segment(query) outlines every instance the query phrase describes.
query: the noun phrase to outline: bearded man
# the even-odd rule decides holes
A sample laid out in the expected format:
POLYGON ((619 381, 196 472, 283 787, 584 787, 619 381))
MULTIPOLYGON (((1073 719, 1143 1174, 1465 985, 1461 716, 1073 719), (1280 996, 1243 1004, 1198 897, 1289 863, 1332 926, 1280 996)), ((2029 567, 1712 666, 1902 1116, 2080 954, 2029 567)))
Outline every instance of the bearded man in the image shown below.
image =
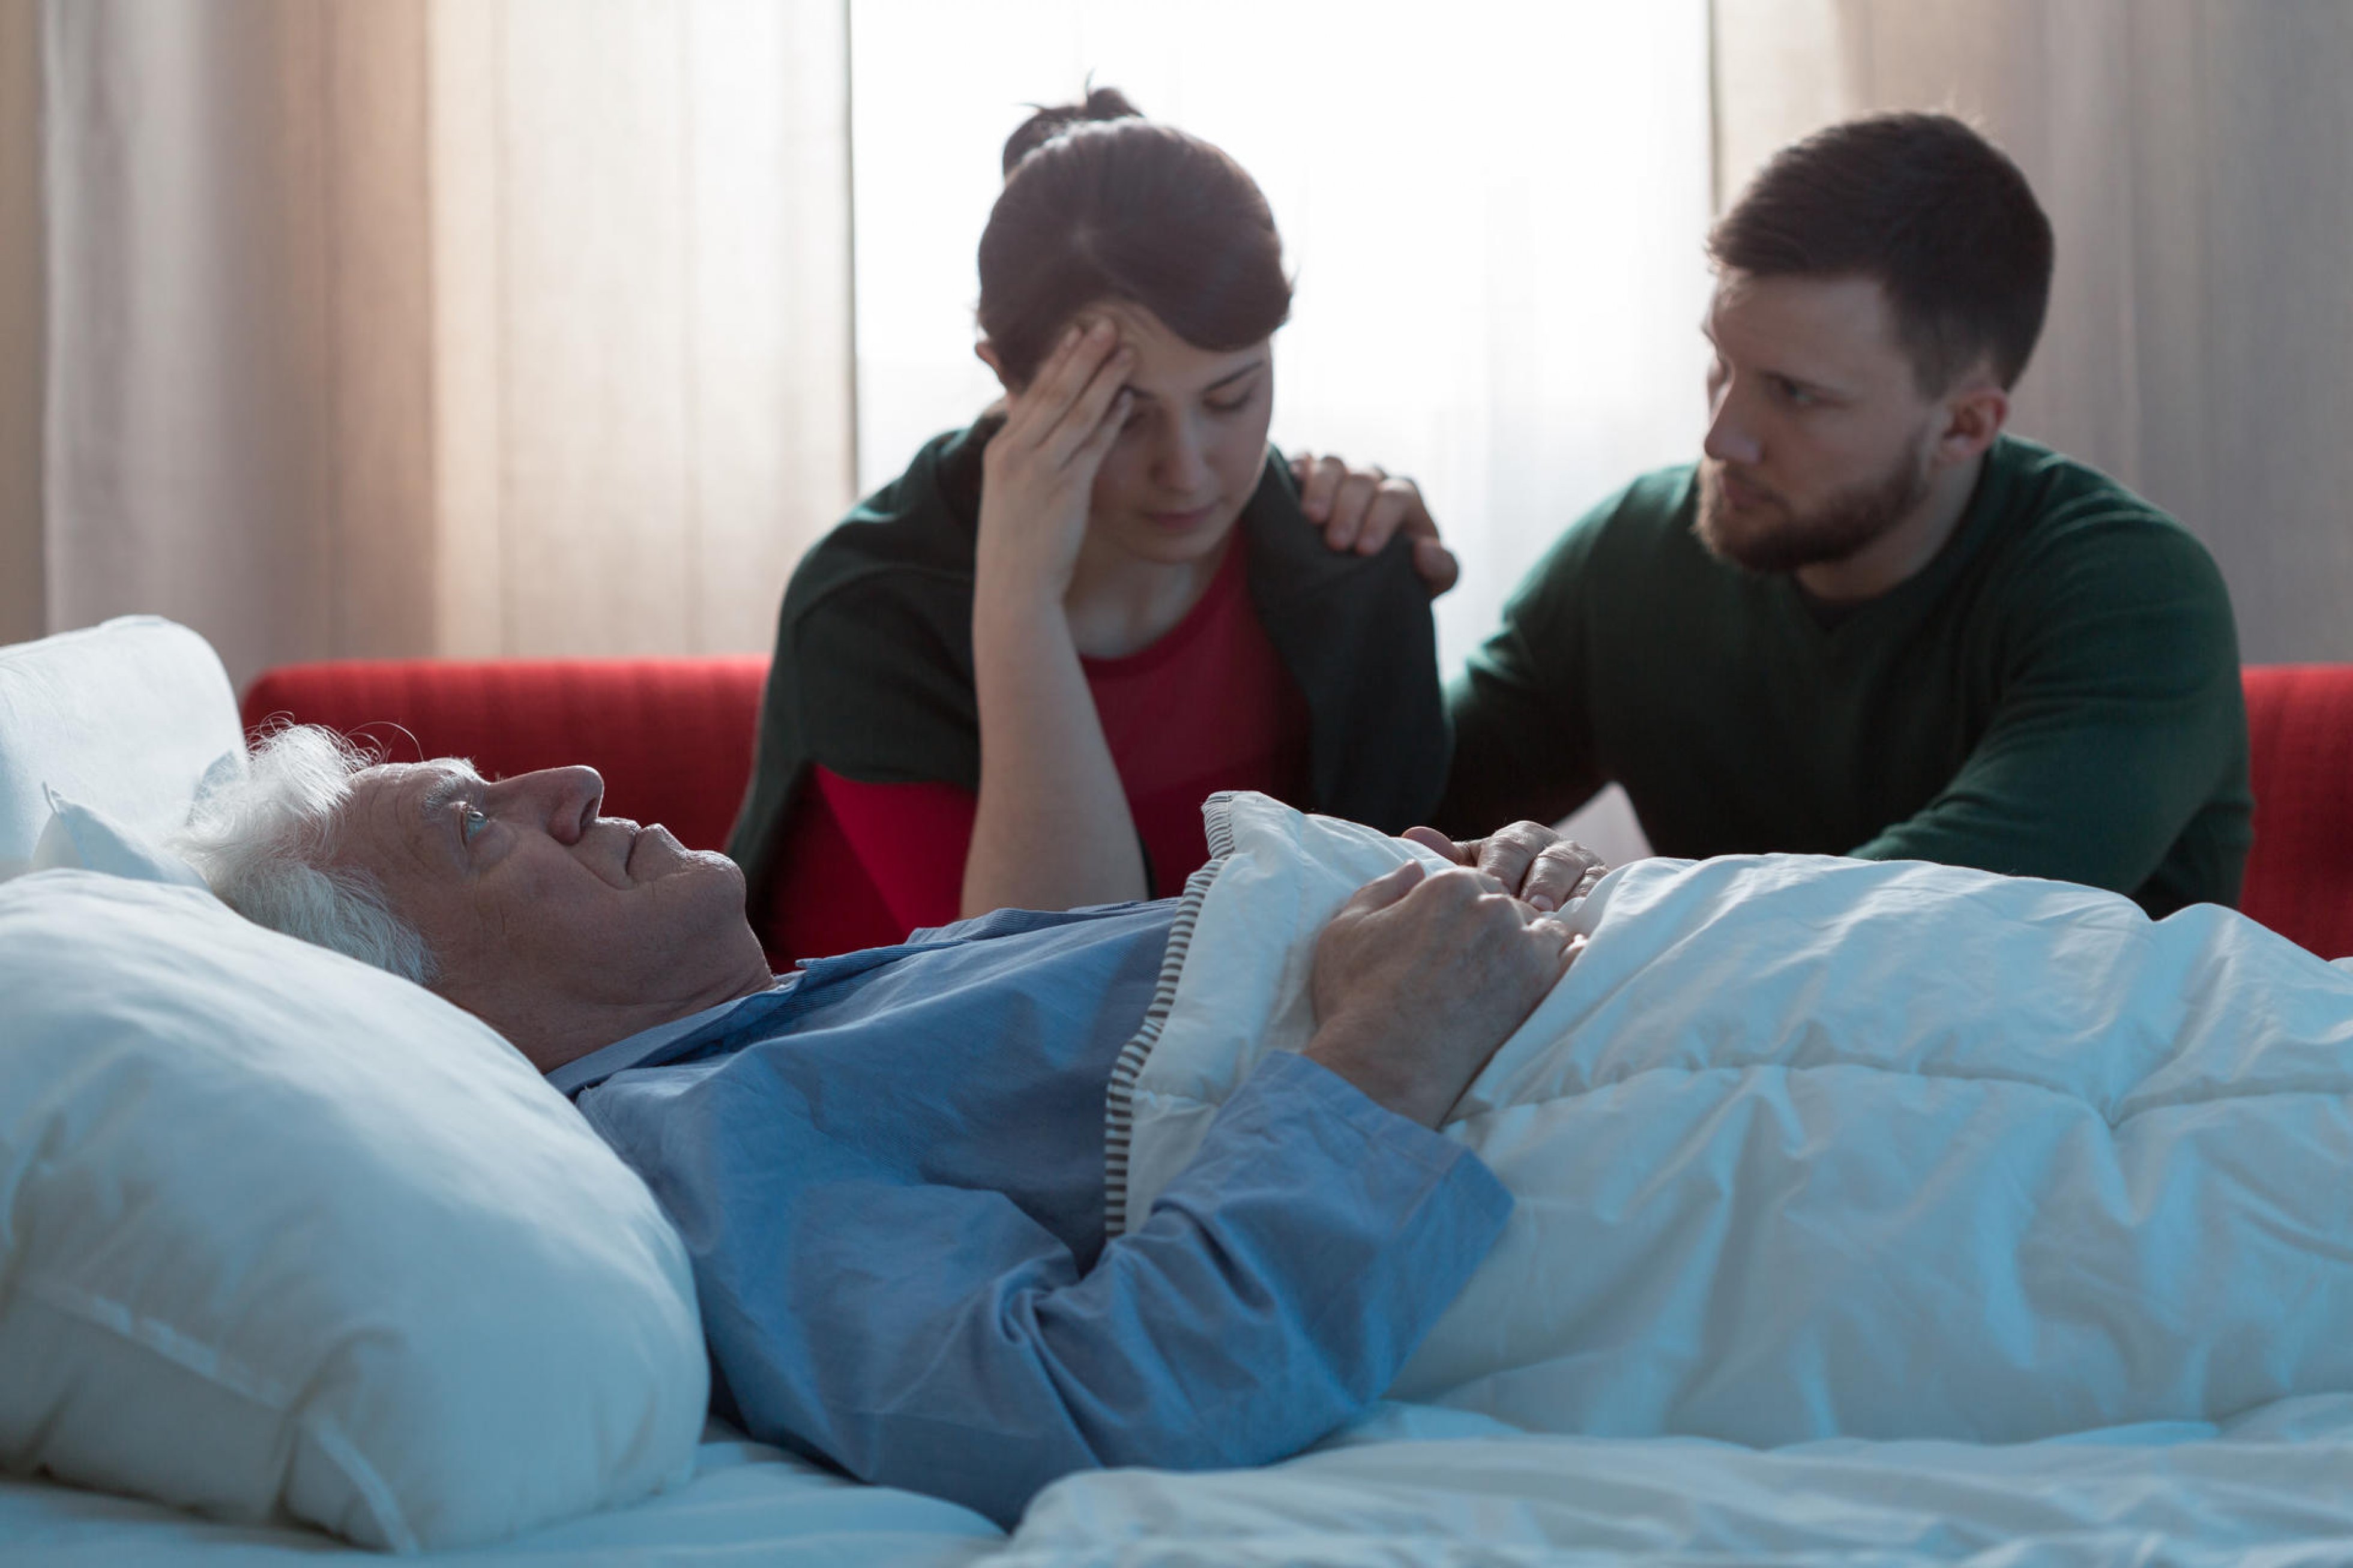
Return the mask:
POLYGON ((1948 116, 1876 115, 1834 126, 1778 153, 1709 236, 1717 282, 1704 329, 1715 349, 1704 462, 1641 478, 1575 524, 1525 582, 1450 695, 1458 743, 1442 822, 1460 835, 1517 816, 1556 820, 1613 780, 1623 785, 1654 848, 1675 857, 1792 850, 1939 861, 2126 892, 2158 917, 2193 901, 2235 902, 2251 836, 2246 733, 2233 621, 2225 585, 2202 545, 2171 519, 2092 468, 2004 432, 2011 395, 2044 320, 2052 258, 2052 229, 2019 169, 1973 131, 1948 116))

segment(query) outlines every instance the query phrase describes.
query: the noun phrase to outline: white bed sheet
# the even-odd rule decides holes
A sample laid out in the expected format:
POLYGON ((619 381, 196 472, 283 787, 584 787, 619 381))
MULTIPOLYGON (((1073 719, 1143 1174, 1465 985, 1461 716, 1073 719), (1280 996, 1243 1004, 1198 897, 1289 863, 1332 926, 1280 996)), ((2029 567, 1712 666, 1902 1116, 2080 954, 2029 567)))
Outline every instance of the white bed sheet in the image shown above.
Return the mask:
POLYGON ((1912 1568, 1964 1563, 1977 1568, 2135 1568, 2353 1563, 2353 1394, 2288 1399, 2224 1425, 2147 1425, 2017 1446, 1834 1439, 1764 1451, 1695 1438, 1609 1439, 1521 1435, 1481 1415, 1393 1405, 1315 1453, 1261 1470, 1187 1475, 1136 1470, 1071 1477, 1039 1495, 1006 1552, 987 1559, 987 1568, 1173 1568, 1176 1565, 1451 1568, 1462 1564, 1620 1564, 1639 1568, 1777 1564, 1814 1568, 1912 1568))
MULTIPOLYGON (((1764 1452, 1706 1440, 1584 1438, 1524 1435, 1478 1414, 1389 1405, 1314 1453, 1263 1469, 1192 1475, 1131 1469, 1073 1477, 1043 1493, 1009 1543, 979 1517, 946 1502, 854 1484, 756 1443, 707 1441, 692 1484, 643 1506, 583 1520, 501 1546, 433 1557, 437 1566, 546 1562, 608 1568, 658 1562, 670 1568, 767 1563, 853 1568, 1158 1568, 1313 1564, 1448 1568, 1469 1564, 1719 1568, 1734 1563, 1811 1568, 2102 1568, 2353 1563, 2353 1394, 2285 1400, 2228 1423, 2148 1425, 2018 1446, 1835 1439, 1764 1452)), ((240 1568, 328 1559, 383 1561, 311 1531, 216 1525, 152 1505, 36 1481, 0 1480, 0 1561, 80 1565, 134 1563, 240 1568)))
MULTIPOLYGON (((772 1447, 714 1432, 698 1448, 696 1476, 688 1486, 638 1506, 589 1516, 497 1546, 432 1555, 435 1567, 472 1568, 534 1562, 596 1568, 714 1568, 751 1563, 813 1568, 962 1568, 988 1555, 1005 1541, 1002 1532, 982 1517, 955 1504, 900 1490, 859 1485, 772 1447)), ((0 1562, 85 1568, 154 1563, 172 1568, 269 1568, 329 1560, 357 1563, 392 1561, 303 1528, 224 1525, 151 1503, 37 1480, 0 1478, 0 1562)))

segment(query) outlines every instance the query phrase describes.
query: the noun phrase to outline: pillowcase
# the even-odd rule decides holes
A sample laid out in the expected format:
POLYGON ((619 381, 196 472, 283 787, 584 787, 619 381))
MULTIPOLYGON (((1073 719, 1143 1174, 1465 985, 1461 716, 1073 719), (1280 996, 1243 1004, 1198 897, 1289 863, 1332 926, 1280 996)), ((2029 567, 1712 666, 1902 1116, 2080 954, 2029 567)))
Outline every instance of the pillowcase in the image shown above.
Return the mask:
POLYGON ((199 873, 184 858, 150 842, 107 814, 69 799, 52 790, 46 792, 52 814, 33 850, 28 869, 81 868, 129 879, 205 889, 206 885, 199 873))
POLYGON ((51 814, 44 791, 51 787, 105 812, 135 833, 157 840, 182 826, 207 770, 241 761, 244 748, 236 700, 221 661, 203 637, 185 627, 155 616, 130 616, 29 642, 0 647, 0 879, 23 869, 51 814))
POLYGON ((53 869, 0 885, 0 1463, 240 1520, 288 1514, 372 1547, 410 1551, 495 1541, 560 1518, 635 1500, 689 1476, 708 1394, 707 1369, 687 1258, 649 1192, 512 1047, 480 1023, 410 983, 252 925, 196 889, 53 869))

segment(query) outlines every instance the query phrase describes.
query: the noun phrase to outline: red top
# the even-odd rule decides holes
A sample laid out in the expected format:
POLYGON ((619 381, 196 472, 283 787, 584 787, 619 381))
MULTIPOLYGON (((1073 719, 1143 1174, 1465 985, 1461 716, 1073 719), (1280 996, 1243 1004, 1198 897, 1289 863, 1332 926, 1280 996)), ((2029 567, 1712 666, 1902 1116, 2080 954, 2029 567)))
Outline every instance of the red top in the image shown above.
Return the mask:
MULTIPOLYGON (((1207 592, 1177 625, 1148 647, 1123 658, 1082 659, 1090 689, 1150 867, 1153 896, 1174 896, 1207 858, 1200 805, 1216 790, 1250 788, 1297 804, 1306 800, 1308 720, 1303 699, 1258 619, 1248 592, 1245 548, 1231 543, 1207 592)), ((770 914, 771 958, 778 963, 897 942, 911 929, 956 920, 977 802, 973 793, 947 784, 862 784, 817 766, 786 829, 770 914)))

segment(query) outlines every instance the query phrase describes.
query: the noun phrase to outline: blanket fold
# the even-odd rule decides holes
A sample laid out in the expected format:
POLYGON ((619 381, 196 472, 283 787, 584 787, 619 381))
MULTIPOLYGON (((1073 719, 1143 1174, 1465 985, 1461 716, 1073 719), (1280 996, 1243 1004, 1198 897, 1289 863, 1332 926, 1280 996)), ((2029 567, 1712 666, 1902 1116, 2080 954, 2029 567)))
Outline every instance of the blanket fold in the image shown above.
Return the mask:
MULTIPOLYGON (((2151 922, 2126 899, 2088 889, 1930 865, 1771 856, 1638 863, 1616 871, 1567 916, 1591 938, 1583 957, 1462 1096, 1445 1131, 1478 1153, 1518 1199, 1504 1242, 1404 1371, 1391 1394, 1481 1412, 1529 1430, 1618 1436, 1694 1435, 1767 1447, 1835 1436, 2010 1442, 2146 1420, 2215 1421, 2285 1396, 2353 1390, 2353 976, 2215 905, 2151 922)), ((1320 927, 1358 886, 1425 849, 1239 794, 1208 804, 1214 859, 1194 880, 1151 1015, 1123 1061, 1110 1105, 1113 1231, 1144 1215, 1263 1051, 1300 1049, 1313 1030, 1308 970, 1320 927)))

